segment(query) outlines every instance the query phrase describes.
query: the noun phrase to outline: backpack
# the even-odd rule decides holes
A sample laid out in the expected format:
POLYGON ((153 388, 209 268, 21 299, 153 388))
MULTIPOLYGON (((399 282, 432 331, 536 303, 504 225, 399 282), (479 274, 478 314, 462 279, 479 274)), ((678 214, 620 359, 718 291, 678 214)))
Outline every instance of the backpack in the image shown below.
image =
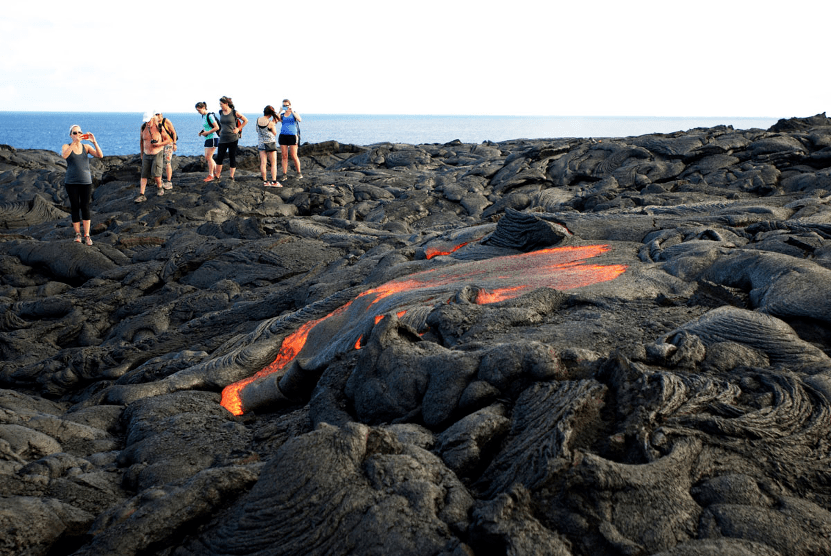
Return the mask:
POLYGON ((164 130, 167 135, 172 138, 173 142, 176 143, 178 139, 177 135, 174 130, 174 133, 171 133, 165 125, 165 122, 168 120, 165 118, 163 118, 161 123, 159 127, 160 127, 160 130, 164 130))
MULTIPOLYGON (((214 119, 219 127, 218 131, 216 133, 220 134, 221 132, 222 126, 220 118, 217 118, 213 112, 209 112, 205 115, 214 115, 214 119)), ((239 127, 243 124, 238 112, 235 109, 234 112, 236 123, 236 127, 239 127)), ((242 131, 237 134, 239 139, 242 137, 242 131)))
POLYGON ((208 124, 211 125, 212 120, 218 127, 217 131, 213 132, 219 135, 221 128, 221 124, 219 119, 214 112, 206 112, 206 116, 208 124))
MULTIPOLYGON (((234 111, 236 123, 236 127, 241 127, 243 123, 237 111, 235 109, 234 111)), ((242 136, 242 128, 241 131, 237 134, 240 139, 242 136)))

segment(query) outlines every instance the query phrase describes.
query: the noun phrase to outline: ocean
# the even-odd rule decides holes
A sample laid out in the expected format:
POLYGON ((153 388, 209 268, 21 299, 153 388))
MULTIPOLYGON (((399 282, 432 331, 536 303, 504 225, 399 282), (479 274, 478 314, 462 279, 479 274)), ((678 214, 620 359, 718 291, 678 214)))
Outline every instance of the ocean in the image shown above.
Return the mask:
MULTIPOLYGON (((368 145, 386 142, 415 144, 446 143, 457 139, 465 143, 522 139, 627 137, 653 133, 669 133, 701 127, 731 125, 736 129, 767 128, 776 123, 778 118, 714 117, 620 117, 488 116, 343 115, 306 114, 301 112, 301 139, 303 143, 317 143, 332 140, 347 144, 368 145)), ((69 127, 76 124, 95 135, 105 155, 129 155, 139 153, 139 131, 143 114, 137 113, 0 112, 0 144, 7 144, 16 148, 60 150, 62 144, 69 142, 69 127)), ((201 128, 199 113, 166 113, 179 134, 178 155, 202 155, 204 139, 197 135, 201 128)), ((257 144, 254 121, 260 114, 246 114, 249 123, 244 130, 240 146, 252 146, 257 144)))

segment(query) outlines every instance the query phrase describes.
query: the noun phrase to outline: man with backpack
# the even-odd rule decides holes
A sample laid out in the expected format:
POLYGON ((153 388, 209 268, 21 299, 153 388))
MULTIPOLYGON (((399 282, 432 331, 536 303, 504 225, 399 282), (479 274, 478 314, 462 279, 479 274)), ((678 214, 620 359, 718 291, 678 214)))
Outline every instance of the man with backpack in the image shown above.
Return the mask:
POLYGON ((140 135, 140 148, 142 164, 139 195, 133 200, 138 203, 146 201, 145 191, 148 179, 153 178, 157 186, 157 195, 162 196, 164 192, 161 178, 163 171, 165 146, 172 143, 170 136, 161 134, 155 112, 149 111, 144 114, 140 135))
POLYGON ((171 181, 172 175, 172 168, 171 163, 173 154, 177 149, 177 133, 171 121, 166 119, 161 112, 155 114, 158 121, 158 126, 161 134, 168 136, 173 143, 165 146, 164 151, 164 160, 166 175, 166 180, 163 184, 164 189, 172 189, 172 185, 171 181))

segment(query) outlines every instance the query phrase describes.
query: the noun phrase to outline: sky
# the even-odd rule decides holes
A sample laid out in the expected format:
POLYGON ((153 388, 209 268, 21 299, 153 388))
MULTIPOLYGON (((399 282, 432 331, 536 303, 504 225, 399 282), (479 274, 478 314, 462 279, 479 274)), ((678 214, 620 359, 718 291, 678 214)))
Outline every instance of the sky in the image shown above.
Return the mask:
POLYGON ((331 114, 386 114, 686 117, 804 117, 830 110, 829 29, 832 1, 767 2, 743 0, 652 1, 458 0, 307 0, 292 2, 211 1, 122 2, 91 0, 80 2, 18 0, 4 4, 0 21, 4 52, 0 61, 0 111, 121 112, 188 112, 197 101, 207 101, 210 110, 218 110, 219 96, 231 96, 240 112, 258 112, 289 97, 298 113, 331 114))

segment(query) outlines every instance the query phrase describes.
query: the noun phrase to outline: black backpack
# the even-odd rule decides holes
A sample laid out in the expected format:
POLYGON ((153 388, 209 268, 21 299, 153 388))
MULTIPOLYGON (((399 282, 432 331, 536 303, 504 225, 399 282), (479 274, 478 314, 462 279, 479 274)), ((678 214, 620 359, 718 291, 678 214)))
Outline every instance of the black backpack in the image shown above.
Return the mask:
POLYGON ((219 119, 214 112, 207 112, 206 115, 208 123, 211 124, 211 120, 213 119, 213 122, 217 124, 218 128, 216 132, 215 133, 219 134, 221 129, 221 124, 219 119))
POLYGON ((159 127, 160 127, 160 130, 163 130, 170 136, 174 143, 178 142, 178 137, 175 131, 172 133, 169 132, 167 127, 165 126, 166 118, 163 118, 161 123, 159 127))

